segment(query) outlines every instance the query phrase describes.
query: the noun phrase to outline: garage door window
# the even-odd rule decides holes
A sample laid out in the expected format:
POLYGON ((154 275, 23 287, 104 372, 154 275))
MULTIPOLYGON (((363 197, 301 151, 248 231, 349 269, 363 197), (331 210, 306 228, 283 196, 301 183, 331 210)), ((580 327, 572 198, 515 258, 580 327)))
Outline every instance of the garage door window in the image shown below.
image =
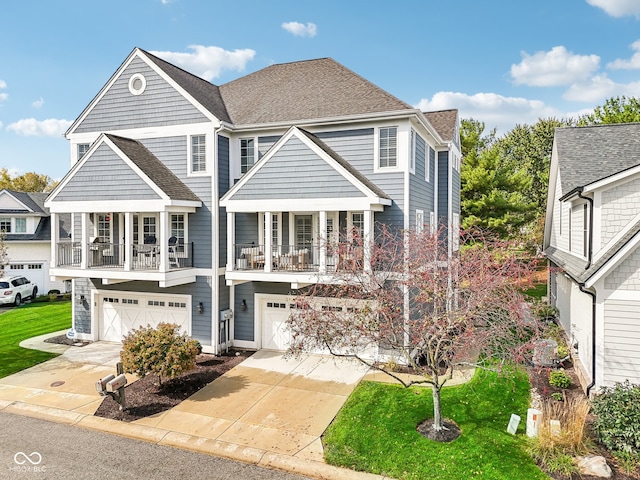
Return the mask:
POLYGON ((163 301, 152 300, 148 300, 148 306, 156 306, 163 307, 165 306, 165 302, 163 301))
POLYGON ((28 269, 33 270, 38 270, 42 269, 42 264, 29 264, 28 267, 28 269))
POLYGON ((104 303, 119 303, 119 299, 117 298, 109 298, 105 297, 103 300, 104 303))
POLYGON ((168 307, 179 308, 186 308, 186 303, 182 302, 168 302, 168 307))
POLYGON ((126 298, 122 299, 122 301, 123 304, 138 305, 138 300, 136 299, 127 299, 126 298))

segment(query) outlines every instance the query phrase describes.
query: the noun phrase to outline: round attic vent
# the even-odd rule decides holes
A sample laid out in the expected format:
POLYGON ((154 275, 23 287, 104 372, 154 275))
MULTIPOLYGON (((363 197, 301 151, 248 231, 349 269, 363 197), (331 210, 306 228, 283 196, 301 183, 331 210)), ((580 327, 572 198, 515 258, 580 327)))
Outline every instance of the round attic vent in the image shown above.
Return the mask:
POLYGON ((141 74, 135 74, 130 77, 128 85, 129 90, 131 94, 135 95, 139 95, 143 93, 146 87, 146 81, 145 77, 141 74))

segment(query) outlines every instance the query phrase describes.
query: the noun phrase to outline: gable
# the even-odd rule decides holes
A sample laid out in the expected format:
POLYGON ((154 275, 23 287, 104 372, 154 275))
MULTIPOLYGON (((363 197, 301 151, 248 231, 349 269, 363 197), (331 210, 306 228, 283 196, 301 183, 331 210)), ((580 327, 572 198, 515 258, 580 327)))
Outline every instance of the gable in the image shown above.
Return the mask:
POLYGON ((155 200, 161 198, 123 159, 106 144, 102 143, 90 155, 74 173, 55 195, 56 201, 138 200, 155 200))
POLYGON ((615 268, 605 277, 604 284, 605 288, 611 290, 621 290, 640 291, 640 249, 636 248, 634 252, 631 254, 615 268))
POLYGON ((263 164, 233 196, 233 200, 300 199, 318 199, 330 197, 365 197, 365 195, 323 158, 307 146, 297 136, 292 136, 263 164))
POLYGON ((0 192, 0 212, 5 213, 29 213, 33 211, 26 206, 26 205, 20 202, 9 193, 5 191, 0 192))
POLYGON ((131 61, 112 81, 106 90, 101 93, 82 115, 78 122, 69 133, 98 132, 119 130, 133 128, 165 126, 197 123, 211 121, 198 108, 163 78, 149 65, 137 55, 131 61), (129 90, 129 80, 133 74, 142 74, 146 81, 146 87, 142 93, 134 96, 129 90))

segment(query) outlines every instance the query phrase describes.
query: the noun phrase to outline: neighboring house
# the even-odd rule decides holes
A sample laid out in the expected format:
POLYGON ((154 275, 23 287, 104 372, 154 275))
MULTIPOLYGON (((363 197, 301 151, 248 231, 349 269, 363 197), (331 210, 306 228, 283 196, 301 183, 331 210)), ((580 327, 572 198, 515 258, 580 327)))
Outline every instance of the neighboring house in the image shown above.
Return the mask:
POLYGON ((588 391, 629 379, 636 384, 640 382, 640 248, 640 124, 617 124, 556 129, 551 164, 544 243, 544 251, 550 262, 549 296, 551 301, 559 310, 559 319, 569 338, 584 384, 588 391))
MULTIPOLYGON (((51 225, 48 210, 43 205, 49 193, 26 193, 3 189, 0 193, 0 231, 4 232, 4 241, 9 263, 4 266, 4 274, 8 276, 19 275, 24 276, 37 285, 39 292, 45 294, 50 290, 55 289, 63 292, 70 291, 70 283, 62 281, 51 281, 49 271, 51 256, 51 225)), ((59 236, 68 235, 63 220, 59 216, 59 236)))
POLYGON ((136 47, 66 133, 71 145, 71 169, 46 202, 54 217, 71 214, 72 238, 53 238, 51 272, 56 278, 74 280, 73 324, 78 338, 119 341, 131 328, 166 321, 178 323, 208 351, 218 353, 225 344, 252 349, 286 349, 287 333, 281 329, 296 289, 332 275, 344 260, 366 262, 366 252, 329 249, 323 237, 340 244, 343 234, 371 236, 375 222, 385 222, 404 229, 443 223, 450 238, 450 250, 458 247, 460 150, 457 110, 425 113, 413 108, 329 58, 274 65, 218 87, 211 84, 136 47))

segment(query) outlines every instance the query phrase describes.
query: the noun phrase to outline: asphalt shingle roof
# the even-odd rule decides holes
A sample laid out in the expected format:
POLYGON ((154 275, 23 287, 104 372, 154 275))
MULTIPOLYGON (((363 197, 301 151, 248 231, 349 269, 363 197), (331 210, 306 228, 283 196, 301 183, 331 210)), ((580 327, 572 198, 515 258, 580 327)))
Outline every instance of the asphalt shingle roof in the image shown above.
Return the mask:
POLYGON ((450 110, 445 110, 429 112, 422 112, 444 141, 452 141, 455 132, 458 110, 456 109, 448 109, 450 110))
POLYGON ((640 165, 640 123, 628 123, 626 124, 615 124, 580 127, 567 127, 557 128, 555 132, 555 139, 559 162, 559 170, 562 189, 564 195, 578 188, 608 177, 625 170, 640 165))
POLYGON ((141 143, 135 140, 130 139, 110 134, 105 135, 133 162, 160 188, 172 199, 177 200, 200 201, 198 197, 167 167, 141 143))
POLYGON ((143 50, 144 53, 177 83, 197 101, 220 120, 227 122, 231 121, 221 96, 219 87, 178 67, 159 58, 143 50))

